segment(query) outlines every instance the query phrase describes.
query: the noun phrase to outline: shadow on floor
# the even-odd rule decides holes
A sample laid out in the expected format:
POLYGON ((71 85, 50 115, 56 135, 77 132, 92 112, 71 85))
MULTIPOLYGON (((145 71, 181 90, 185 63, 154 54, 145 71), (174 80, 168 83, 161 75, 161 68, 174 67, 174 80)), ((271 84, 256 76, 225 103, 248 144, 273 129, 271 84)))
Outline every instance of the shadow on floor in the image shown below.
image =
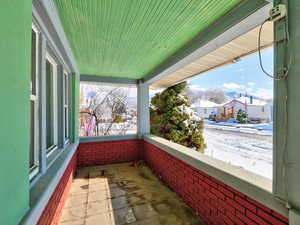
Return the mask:
POLYGON ((148 167, 142 164, 134 165, 131 163, 119 164, 83 168, 78 170, 76 178, 72 185, 71 191, 63 211, 59 225, 121 225, 126 224, 135 225, 204 225, 205 223, 201 221, 187 205, 173 192, 161 183, 148 167))

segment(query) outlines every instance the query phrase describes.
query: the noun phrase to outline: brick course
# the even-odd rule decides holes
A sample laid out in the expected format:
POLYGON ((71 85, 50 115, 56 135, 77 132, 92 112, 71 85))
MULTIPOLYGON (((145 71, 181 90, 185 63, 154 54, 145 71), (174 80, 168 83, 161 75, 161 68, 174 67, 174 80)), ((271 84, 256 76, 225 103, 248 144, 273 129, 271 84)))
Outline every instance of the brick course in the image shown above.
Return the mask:
POLYGON ((151 144, 145 141, 144 144, 144 158, 147 164, 162 181, 174 191, 209 225, 288 225, 288 219, 254 200, 235 189, 198 170, 151 144))
POLYGON ((77 154, 75 153, 69 164, 60 181, 51 197, 46 206, 37 224, 38 225, 57 225, 60 217, 71 187, 74 175, 77 165, 77 154))
POLYGON ((103 142, 81 143, 78 149, 78 167, 82 167, 100 165, 127 162, 135 161, 141 159, 142 140, 135 139, 133 140, 111 141, 103 142))

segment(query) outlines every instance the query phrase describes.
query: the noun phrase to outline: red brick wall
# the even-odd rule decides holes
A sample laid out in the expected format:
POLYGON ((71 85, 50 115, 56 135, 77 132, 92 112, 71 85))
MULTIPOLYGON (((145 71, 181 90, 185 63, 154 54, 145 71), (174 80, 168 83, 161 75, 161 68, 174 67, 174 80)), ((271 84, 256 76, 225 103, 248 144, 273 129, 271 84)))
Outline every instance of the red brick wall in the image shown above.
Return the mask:
POLYGON ((157 175, 164 182, 174 191, 204 220, 210 225, 288 225, 288 219, 259 203, 247 196, 225 184, 194 168, 153 145, 145 141, 144 144, 144 158, 149 166, 157 175))
POLYGON ((78 166, 81 167, 97 165, 101 165, 117 163, 128 162, 137 160, 141 158, 141 152, 143 145, 142 146, 143 141, 136 139, 134 140, 111 141, 103 142, 81 143, 78 149, 78 166))
POLYGON ((51 197, 44 210, 37 224, 38 225, 57 225, 62 212, 64 205, 69 193, 77 165, 77 154, 75 153, 69 164, 60 181, 51 197))

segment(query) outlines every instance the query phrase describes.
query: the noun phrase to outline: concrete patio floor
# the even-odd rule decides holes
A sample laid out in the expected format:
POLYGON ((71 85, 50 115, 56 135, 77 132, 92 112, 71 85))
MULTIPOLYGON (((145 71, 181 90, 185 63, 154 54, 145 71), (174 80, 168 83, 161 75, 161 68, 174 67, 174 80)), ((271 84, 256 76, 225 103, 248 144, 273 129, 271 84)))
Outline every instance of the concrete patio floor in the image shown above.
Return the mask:
POLYGON ((118 164, 83 168, 77 170, 77 175, 72 185, 70 194, 64 207, 59 225, 120 225, 124 224, 139 225, 205 225, 194 213, 178 196, 159 181, 149 168, 144 165, 135 166, 131 163, 118 164))

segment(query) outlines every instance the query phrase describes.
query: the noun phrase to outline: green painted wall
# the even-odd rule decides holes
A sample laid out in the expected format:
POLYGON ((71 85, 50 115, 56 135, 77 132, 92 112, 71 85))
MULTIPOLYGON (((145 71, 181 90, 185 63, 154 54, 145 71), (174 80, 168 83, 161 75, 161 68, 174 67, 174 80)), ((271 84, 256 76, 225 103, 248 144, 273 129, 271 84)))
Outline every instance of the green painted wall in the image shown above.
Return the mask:
POLYGON ((8 0, 2 0, 0 10, 0 74, 0 101, 1 105, 0 116, 0 180, 0 225, 15 225, 18 223, 29 208, 29 136, 30 126, 29 122, 30 114, 30 98, 30 69, 31 37, 32 1, 8 0))
POLYGON ((73 108, 72 106, 73 117, 72 115, 73 121, 72 140, 73 142, 77 140, 78 140, 78 132, 79 114, 79 96, 80 80, 79 75, 73 74, 72 77, 72 102, 73 108))

